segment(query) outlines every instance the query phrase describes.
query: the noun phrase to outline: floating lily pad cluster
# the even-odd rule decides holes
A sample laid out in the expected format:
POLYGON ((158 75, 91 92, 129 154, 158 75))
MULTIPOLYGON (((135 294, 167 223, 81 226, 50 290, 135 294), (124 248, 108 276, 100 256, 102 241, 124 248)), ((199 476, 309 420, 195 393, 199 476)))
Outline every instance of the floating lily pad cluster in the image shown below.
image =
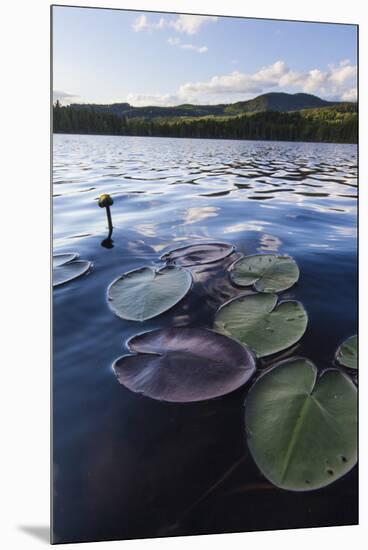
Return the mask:
POLYGON ((78 260, 78 253, 65 253, 61 254, 57 254, 53 256, 53 286, 55 287, 64 284, 77 278, 83 275, 89 271, 92 265, 90 261, 84 260, 78 260))
POLYGON ((216 315, 215 322, 215 329, 237 339, 254 350, 259 358, 277 353, 291 346, 300 340, 307 328, 308 316, 302 304, 296 301, 283 301, 279 302, 276 293, 288 289, 299 280, 299 269, 294 259, 290 257, 270 254, 258 254, 243 257, 236 261, 229 269, 230 277, 234 284, 241 287, 253 287, 257 293, 236 298, 221 306, 216 315))
MULTIPOLYGON (((114 370, 120 383, 133 391, 156 399, 175 402, 187 402, 198 401, 220 396, 230 392, 245 384, 255 372, 255 358, 253 353, 237 341, 209 329, 193 328, 173 328, 149 332, 131 339, 127 344, 128 350, 135 353, 121 357, 114 364, 114 370)), ((192 286, 192 273, 186 268, 221 261, 234 251, 234 246, 222 243, 205 243, 176 249, 165 254, 160 258, 167 263, 163 268, 144 267, 125 273, 109 285, 107 292, 107 298, 110 309, 120 318, 133 321, 144 321, 155 317, 169 310, 184 298, 192 286)))
MULTIPOLYGON (((280 300, 277 293, 287 290, 299 280, 299 269, 293 257, 268 254, 258 254, 239 258, 229 269, 229 278, 235 287, 248 287, 248 292, 225 303, 216 311, 213 329, 197 328, 168 328, 155 330, 134 336, 127 343, 129 353, 117 359, 113 366, 118 381, 131 391, 162 401, 185 403, 220 397, 246 384, 255 375, 257 359, 277 354, 291 347, 301 339, 307 329, 308 315, 301 303, 294 300, 280 300)), ((249 450, 260 471, 274 485, 285 490, 300 491, 319 489, 335 481, 352 469, 357 460, 357 388, 346 372, 357 367, 357 336, 352 336, 340 346, 335 355, 336 366, 320 373, 312 362, 300 356, 274 363, 269 369, 261 369, 245 399, 245 432, 249 450)), ((108 306, 119 318, 141 322, 153 318, 171 309, 185 297, 193 286, 191 267, 223 260, 234 251, 234 247, 224 243, 205 243, 182 247, 164 254, 160 259, 166 264, 159 269, 144 267, 125 273, 109 285, 107 293, 108 306)))

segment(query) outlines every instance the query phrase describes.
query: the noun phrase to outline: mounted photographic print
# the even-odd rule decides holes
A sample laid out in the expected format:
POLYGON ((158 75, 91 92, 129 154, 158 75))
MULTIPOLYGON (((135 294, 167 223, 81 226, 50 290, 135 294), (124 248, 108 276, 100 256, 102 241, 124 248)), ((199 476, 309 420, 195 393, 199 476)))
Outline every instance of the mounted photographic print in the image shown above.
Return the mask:
POLYGON ((358 523, 357 424, 358 351, 357 331, 357 124, 357 25, 61 6, 52 7, 53 368, 52 543, 65 543, 349 525, 358 523))

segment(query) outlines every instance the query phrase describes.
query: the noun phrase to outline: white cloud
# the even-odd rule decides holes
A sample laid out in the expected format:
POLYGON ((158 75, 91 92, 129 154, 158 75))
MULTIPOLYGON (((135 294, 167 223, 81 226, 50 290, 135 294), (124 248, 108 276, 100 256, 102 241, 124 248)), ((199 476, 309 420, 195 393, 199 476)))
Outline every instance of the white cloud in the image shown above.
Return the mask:
POLYGON ((149 27, 148 22, 146 15, 141 15, 136 19, 132 25, 132 27, 135 32, 139 32, 139 31, 149 27))
POLYGON ((179 38, 168 38, 168 43, 173 46, 177 46, 182 49, 196 51, 194 52, 201 53, 205 53, 209 50, 207 46, 198 46, 188 43, 182 43, 179 38))
POLYGON ((53 102, 55 102, 58 100, 61 104, 66 105, 71 103, 76 102, 82 101, 82 98, 78 95, 59 90, 54 90, 53 93, 53 102))
POLYGON ((131 93, 126 97, 126 101, 133 106, 139 107, 140 106, 174 106, 179 104, 182 100, 176 95, 166 94, 162 95, 158 94, 137 94, 131 93))
POLYGON ((135 32, 138 32, 142 30, 149 29, 162 29, 166 27, 167 23, 165 19, 161 18, 155 23, 149 21, 146 15, 143 14, 137 18, 133 24, 132 27, 135 32))
POLYGON ((178 38, 169 38, 168 41, 169 44, 172 45, 179 45, 180 43, 180 39, 178 38))
POLYGON ((330 78, 330 81, 337 84, 342 84, 349 79, 356 78, 357 74, 357 67, 350 64, 346 64, 344 60, 343 64, 336 68, 332 67, 330 78))
POLYGON ((300 73, 290 70, 286 69, 284 73, 280 76, 280 80, 275 84, 283 87, 287 87, 289 86, 300 89, 304 92, 311 93, 315 92, 319 89, 326 83, 328 78, 328 74, 318 69, 313 69, 305 73, 300 73))
POLYGON ((271 86, 275 85, 283 76, 289 72, 284 61, 276 61, 274 64, 264 67, 249 77, 250 79, 262 84, 266 86, 268 85, 271 86))
MULTIPOLYGON (((343 60, 337 65, 331 65, 325 70, 315 68, 304 72, 295 71, 288 67, 284 61, 280 60, 252 73, 247 73, 235 70, 228 74, 214 76, 207 81, 191 82, 185 83, 171 93, 165 94, 154 94, 130 93, 125 100, 134 106, 145 106, 149 105, 166 106, 173 106, 188 102, 209 104, 222 103, 229 103, 249 99, 257 95, 271 91, 284 91, 292 93, 299 92, 313 93, 325 99, 348 101, 357 101, 357 67, 348 60, 343 60)), ((54 102, 58 99, 63 105, 75 102, 88 102, 79 96, 69 92, 55 90, 53 94, 54 102)), ((196 46, 184 43, 177 36, 168 40, 170 45, 190 50, 194 49, 200 53, 205 53, 204 46, 196 46)), ((146 24, 145 19, 140 24, 146 24)), ((119 102, 121 98, 113 100, 119 102)))
POLYGON ((204 96, 233 93, 259 93, 263 90, 256 81, 249 75, 236 71, 234 71, 228 75, 214 76, 208 81, 188 83, 181 85, 178 92, 179 96, 188 97, 204 96))
POLYGON ((342 100, 345 101, 353 101, 353 102, 357 101, 357 88, 352 88, 346 91, 345 91, 341 97, 342 100))
POLYGON ((206 81, 190 82, 179 87, 178 95, 184 99, 203 100, 216 96, 227 96, 243 94, 243 99, 250 94, 258 94, 277 89, 294 92, 316 93, 326 98, 341 99, 346 96, 356 85, 357 67, 349 61, 345 60, 337 66, 329 66, 327 70, 314 69, 304 72, 293 71, 280 59, 273 64, 262 68, 252 74, 235 71, 225 75, 217 75, 206 81))
POLYGON ((142 14, 133 22, 132 29, 136 32, 144 30, 158 30, 166 28, 171 28, 180 33, 192 35, 197 33, 203 25, 209 22, 216 22, 218 18, 213 16, 187 15, 180 15, 174 19, 170 18, 170 19, 162 17, 156 22, 150 21, 146 15, 142 14))
POLYGON ((179 15, 178 18, 170 22, 170 26, 171 26, 177 31, 182 33, 186 33, 190 35, 196 34, 200 30, 201 26, 208 22, 216 22, 218 18, 213 16, 184 15, 179 15))
MULTIPOLYGON (((348 60, 344 60, 337 65, 330 65, 326 70, 314 69, 303 72, 294 71, 288 67, 284 61, 280 60, 268 66, 263 67, 253 73, 246 73, 236 70, 226 75, 217 75, 206 81, 189 82, 180 86, 176 93, 163 95, 151 95, 131 94, 127 100, 133 105, 175 105, 186 102, 203 103, 228 103, 248 99, 256 95, 270 91, 285 91, 293 93, 298 92, 312 93, 327 99, 335 100, 352 101, 356 100, 356 87, 357 67, 348 60)), ((168 39, 171 45, 180 47, 184 45, 178 37, 168 39)))
POLYGON ((181 48, 191 50, 193 50, 199 53, 205 53, 208 51, 208 47, 206 46, 200 46, 200 47, 190 44, 183 44, 182 43, 181 48))

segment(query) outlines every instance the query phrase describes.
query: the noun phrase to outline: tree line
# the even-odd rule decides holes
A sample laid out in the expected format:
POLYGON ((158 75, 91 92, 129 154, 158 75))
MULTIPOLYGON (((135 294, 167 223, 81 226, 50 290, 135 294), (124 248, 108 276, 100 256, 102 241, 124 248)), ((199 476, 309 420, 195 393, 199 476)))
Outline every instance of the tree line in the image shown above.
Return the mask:
POLYGON ((109 113, 99 112, 90 107, 78 108, 70 106, 62 106, 57 101, 53 108, 53 132, 58 133, 146 136, 200 138, 305 141, 352 143, 357 143, 358 122, 356 110, 342 106, 291 112, 263 112, 233 116, 181 117, 147 119, 143 118, 128 118, 109 113))

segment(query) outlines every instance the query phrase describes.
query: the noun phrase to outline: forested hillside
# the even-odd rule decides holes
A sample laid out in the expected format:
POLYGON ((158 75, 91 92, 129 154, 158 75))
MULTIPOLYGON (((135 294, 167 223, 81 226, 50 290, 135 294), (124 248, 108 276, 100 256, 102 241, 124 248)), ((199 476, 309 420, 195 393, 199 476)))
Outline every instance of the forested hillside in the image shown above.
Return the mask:
POLYGON ((54 133, 65 133, 175 137, 206 138, 305 141, 311 141, 353 143, 357 143, 357 109, 355 104, 339 104, 334 106, 290 112, 283 112, 271 111, 233 115, 212 115, 197 117, 157 117, 152 119, 143 117, 128 117, 83 107, 77 109, 71 106, 62 106, 57 102, 54 107, 54 133))
POLYGON ((180 117, 184 116, 197 117, 201 117, 211 115, 229 115, 270 111, 285 112, 338 105, 340 102, 332 102, 324 100, 312 94, 300 93, 292 94, 280 92, 270 92, 246 101, 241 101, 231 104, 203 105, 185 104, 174 106, 151 106, 135 107, 127 103, 99 104, 71 104, 71 108, 78 110, 82 109, 89 109, 97 112, 113 114, 130 118, 143 118, 150 119, 160 117, 180 117))

